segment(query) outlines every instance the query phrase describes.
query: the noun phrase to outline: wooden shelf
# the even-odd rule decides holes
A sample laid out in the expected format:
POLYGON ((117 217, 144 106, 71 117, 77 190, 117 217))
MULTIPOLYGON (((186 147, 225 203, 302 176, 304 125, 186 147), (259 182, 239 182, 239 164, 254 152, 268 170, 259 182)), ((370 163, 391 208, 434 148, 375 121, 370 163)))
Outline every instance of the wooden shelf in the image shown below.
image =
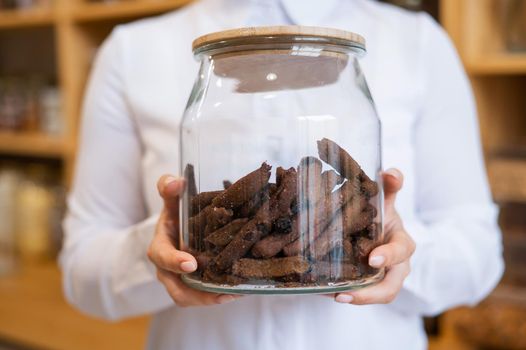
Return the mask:
POLYGON ((494 197, 497 202, 526 202, 526 159, 491 159, 488 163, 488 172, 494 197))
POLYGON ((45 135, 39 133, 13 132, 0 131, 0 153, 4 154, 13 155, 38 156, 52 158, 60 158, 68 153, 68 148, 66 143, 62 138, 45 135))
POLYGON ((73 18, 78 22, 89 22, 113 19, 137 17, 140 16, 146 16, 158 14, 176 9, 192 1, 189 0, 166 0, 162 1, 156 0, 137 0, 133 1, 127 1, 111 3, 88 3, 77 6, 73 13, 73 18))
POLYGON ((12 343, 20 345, 25 348, 64 350, 71 349, 83 350, 94 349, 102 350, 117 349, 143 349, 145 342, 148 322, 148 318, 140 318, 118 323, 108 323, 83 316, 65 302, 62 292, 60 272, 54 262, 49 262, 27 266, 12 276, 0 278, 0 338, 12 343))
POLYGON ((475 75, 503 75, 526 74, 526 53, 504 53, 502 54, 496 54, 483 57, 469 58, 466 63, 466 66, 469 73, 475 75))
POLYGON ((44 26, 53 24, 55 19, 55 13, 50 9, 28 9, 26 10, 4 10, 0 11, 0 29, 20 28, 29 27, 44 26))

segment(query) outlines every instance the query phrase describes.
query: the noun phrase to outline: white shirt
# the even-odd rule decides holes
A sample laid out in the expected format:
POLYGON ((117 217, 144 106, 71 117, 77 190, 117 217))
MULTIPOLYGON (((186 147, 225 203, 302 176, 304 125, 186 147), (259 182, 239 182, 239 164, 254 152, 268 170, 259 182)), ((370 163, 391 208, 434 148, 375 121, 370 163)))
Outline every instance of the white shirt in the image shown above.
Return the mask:
POLYGON ((438 313, 454 306, 477 303, 495 286, 503 270, 500 233, 496 223, 497 210, 492 201, 485 174, 474 102, 468 81, 453 46, 444 31, 426 14, 416 14, 370 0, 283 1, 204 0, 163 16, 120 26, 108 38, 99 52, 86 94, 76 175, 65 225, 66 238, 61 257, 65 294, 71 303, 87 314, 113 320, 141 314, 154 314, 148 345, 150 349, 371 349, 424 349, 427 344, 420 317, 438 313), (155 186, 157 179, 164 173, 178 173, 178 131, 181 119, 198 67, 191 54, 191 42, 195 37, 213 31, 250 25, 279 23, 336 27, 362 34, 367 40, 368 54, 361 62, 381 118, 384 168, 397 167, 405 174, 405 185, 396 202, 407 230, 418 244, 412 262, 412 271, 398 297, 389 305, 354 306, 341 304, 320 296, 250 296, 229 304, 206 307, 182 308, 175 306, 161 283, 157 281, 154 266, 147 260, 146 253, 162 203, 155 186))

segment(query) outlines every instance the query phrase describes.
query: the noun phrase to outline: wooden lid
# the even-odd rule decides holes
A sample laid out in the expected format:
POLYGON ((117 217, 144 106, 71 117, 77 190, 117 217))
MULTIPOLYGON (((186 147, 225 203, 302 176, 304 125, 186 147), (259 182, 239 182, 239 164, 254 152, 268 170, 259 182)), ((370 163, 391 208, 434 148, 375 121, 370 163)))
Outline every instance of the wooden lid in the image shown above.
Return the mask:
POLYGON ((344 48, 357 48, 365 51, 365 39, 361 36, 357 34, 339 29, 305 26, 266 26, 264 27, 251 27, 241 28, 217 32, 204 35, 194 40, 192 44, 192 48, 195 54, 212 49, 225 48, 229 46, 257 44, 260 43, 270 44, 274 43, 279 44, 287 43, 310 44, 326 44, 340 46, 344 48))

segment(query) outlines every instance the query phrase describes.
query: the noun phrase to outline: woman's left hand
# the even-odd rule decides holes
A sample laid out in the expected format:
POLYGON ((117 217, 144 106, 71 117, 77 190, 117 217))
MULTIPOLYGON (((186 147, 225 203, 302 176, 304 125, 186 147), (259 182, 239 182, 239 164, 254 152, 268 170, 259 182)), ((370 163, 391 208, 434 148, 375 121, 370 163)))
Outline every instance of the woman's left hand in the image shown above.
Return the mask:
POLYGON ((410 271, 410 259, 415 249, 415 243, 405 230, 401 219, 394 206, 396 195, 403 185, 403 176, 401 172, 395 169, 389 169, 383 173, 385 216, 385 235, 386 243, 375 248, 369 255, 369 265, 376 268, 386 267, 386 274, 383 280, 376 285, 359 290, 335 294, 335 301, 342 303, 346 303, 359 305, 370 304, 384 304, 392 302, 401 290, 404 281, 410 271))

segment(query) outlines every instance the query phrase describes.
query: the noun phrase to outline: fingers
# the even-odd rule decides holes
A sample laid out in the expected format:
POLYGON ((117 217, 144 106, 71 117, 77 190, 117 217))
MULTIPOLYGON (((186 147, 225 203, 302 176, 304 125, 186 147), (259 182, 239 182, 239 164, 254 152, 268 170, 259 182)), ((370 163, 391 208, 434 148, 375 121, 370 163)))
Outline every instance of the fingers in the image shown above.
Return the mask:
POLYGON ((165 207, 169 214, 170 218, 178 220, 179 214, 179 203, 180 197, 184 191, 185 183, 184 179, 175 177, 170 175, 164 175, 157 181, 157 187, 160 195, 163 199, 165 207))
POLYGON ((222 304, 232 301, 240 297, 232 295, 209 293, 192 289, 183 283, 180 278, 179 274, 194 272, 197 268, 197 261, 191 254, 176 249, 170 238, 170 231, 178 229, 179 211, 179 205, 180 197, 184 191, 185 183, 184 179, 176 178, 170 175, 164 175, 159 180, 157 185, 160 196, 163 198, 165 210, 161 214, 156 233, 148 250, 148 257, 157 266, 157 277, 161 281, 176 304, 182 307, 192 306, 222 304))
POLYGON ((391 168, 384 172, 382 177, 384 190, 385 202, 386 211, 394 207, 394 203, 396 198, 396 194, 400 191, 403 185, 403 174, 397 169, 391 168))
POLYGON ((384 304, 392 302, 395 299, 402 287, 403 282, 410 272, 410 267, 408 262, 401 264, 395 265, 388 270, 384 279, 378 284, 359 290, 337 294, 335 298, 337 302, 357 305, 374 304, 384 304))
POLYGON ((376 268, 396 265, 408 260, 414 252, 416 247, 415 243, 412 238, 408 235, 406 231, 402 228, 389 232, 389 241, 385 244, 377 247, 369 254, 369 265, 376 268))
POLYGON ((197 261, 192 255, 186 252, 175 249, 171 241, 165 232, 162 231, 154 236, 147 253, 150 260, 159 268, 176 273, 189 273, 195 271, 197 268, 197 261))
POLYGON ((198 306, 224 304, 235 300, 241 297, 241 296, 225 294, 218 294, 205 292, 193 289, 184 284, 178 275, 168 271, 158 270, 158 278, 164 285, 166 289, 176 304, 181 307, 198 306))
POLYGON ((410 272, 410 267, 409 260, 415 249, 415 243, 405 230, 401 220, 394 207, 396 196, 403 186, 403 175, 398 169, 389 169, 383 173, 383 180, 385 200, 385 222, 386 236, 389 242, 374 249, 369 256, 369 265, 376 268, 387 268, 387 272, 383 280, 377 284, 366 288, 350 292, 340 293, 335 296, 335 301, 342 303, 349 303, 357 305, 372 304, 382 304, 392 302, 398 294, 402 287, 403 282, 410 272))

